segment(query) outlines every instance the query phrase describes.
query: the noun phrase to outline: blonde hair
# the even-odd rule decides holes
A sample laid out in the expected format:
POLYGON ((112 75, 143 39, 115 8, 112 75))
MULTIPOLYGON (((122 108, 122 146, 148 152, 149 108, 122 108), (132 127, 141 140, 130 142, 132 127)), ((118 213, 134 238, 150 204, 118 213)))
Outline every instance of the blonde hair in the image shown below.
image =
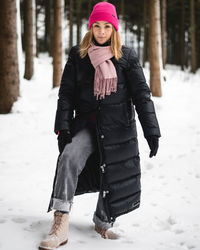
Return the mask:
MULTIPOLYGON (((118 60, 122 57, 122 53, 121 48, 122 47, 121 43, 121 39, 119 34, 118 31, 117 32, 112 24, 111 44, 111 51, 113 54, 116 60, 118 60)), ((93 35, 93 27, 91 27, 91 28, 85 35, 82 40, 80 44, 80 57, 83 58, 87 55, 88 49, 90 46, 92 41, 93 35)))

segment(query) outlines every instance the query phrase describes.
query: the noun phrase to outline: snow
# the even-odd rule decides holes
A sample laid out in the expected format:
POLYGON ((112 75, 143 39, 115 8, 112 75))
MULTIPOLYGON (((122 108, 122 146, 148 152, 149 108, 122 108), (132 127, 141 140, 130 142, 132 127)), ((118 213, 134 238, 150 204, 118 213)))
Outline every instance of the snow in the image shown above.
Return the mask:
MULTIPOLYGON (((178 66, 167 65, 165 73, 167 80, 162 86, 163 98, 153 97, 162 135, 157 156, 149 159, 149 149, 138 120, 137 119, 142 175, 142 192, 140 208, 117 218, 114 228, 122 233, 122 238, 115 241, 102 239, 94 230, 92 219, 99 193, 86 194, 75 197, 70 217, 69 242, 59 249, 107 249, 174 250, 200 249, 200 216, 199 212, 200 204, 200 165, 199 161, 200 151, 200 118, 199 114, 200 70, 195 74, 182 72, 178 66)), ((20 88, 20 97, 13 107, 12 113, 0 116, 0 129, 1 133, 0 148, 0 250, 11 250, 14 244, 15 250, 36 249, 41 241, 48 232, 52 222, 53 212, 46 213, 52 189, 58 152, 56 136, 53 131, 57 100, 58 88, 52 89, 52 59, 45 54, 41 54, 35 60, 35 73, 32 81, 22 80, 20 88)), ((148 63, 144 70, 148 83, 149 79, 148 63)))

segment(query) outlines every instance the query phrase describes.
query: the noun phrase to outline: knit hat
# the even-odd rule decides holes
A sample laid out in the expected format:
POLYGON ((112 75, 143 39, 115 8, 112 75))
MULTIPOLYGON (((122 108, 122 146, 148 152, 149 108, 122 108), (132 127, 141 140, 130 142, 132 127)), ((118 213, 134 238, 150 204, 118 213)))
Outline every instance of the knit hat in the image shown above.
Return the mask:
POLYGON ((118 31, 118 20, 115 6, 113 4, 106 2, 100 2, 95 5, 94 4, 93 10, 89 18, 89 29, 91 29, 92 24, 97 21, 106 21, 110 23, 115 27, 116 31, 118 31))

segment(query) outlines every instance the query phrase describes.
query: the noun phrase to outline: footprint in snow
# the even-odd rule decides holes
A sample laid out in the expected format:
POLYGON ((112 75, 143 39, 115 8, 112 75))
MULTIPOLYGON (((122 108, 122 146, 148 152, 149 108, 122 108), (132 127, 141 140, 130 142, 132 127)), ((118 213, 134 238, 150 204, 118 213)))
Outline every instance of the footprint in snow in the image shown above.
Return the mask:
POLYGON ((177 229, 173 232, 176 234, 180 234, 184 233, 184 230, 180 229, 177 229))
POLYGON ((182 158, 186 156, 186 154, 182 154, 178 155, 178 158, 182 158))
POLYGON ((167 220, 161 220, 160 218, 156 217, 155 216, 156 221, 156 225, 162 230, 164 231, 167 230, 171 230, 171 226, 174 224, 176 224, 171 220, 173 219, 169 217, 167 220))
POLYGON ((132 244, 134 242, 130 239, 129 239, 122 241, 123 243, 132 244))
POLYGON ((6 220, 4 219, 0 219, 0 223, 2 224, 6 222, 6 220))
POLYGON ((186 245, 188 249, 192 249, 196 248, 196 246, 189 244, 187 245, 186 245))
POLYGON ((147 163, 145 167, 147 168, 145 169, 149 169, 148 170, 153 168, 153 165, 151 163, 147 163))
POLYGON ((79 240, 78 239, 77 243, 85 244, 86 242, 87 241, 79 240))
POLYGON ((173 225, 177 223, 175 219, 171 216, 169 216, 169 219, 168 217, 167 222, 171 225, 173 225))
POLYGON ((182 246, 186 245, 185 246, 189 249, 193 249, 197 247, 191 244, 187 244, 184 242, 183 242, 178 243, 182 246))
POLYGON ((25 223, 27 220, 23 218, 19 217, 15 217, 17 218, 12 218, 11 220, 16 223, 25 223))
POLYGON ((52 222, 44 220, 38 220, 40 221, 36 221, 31 223, 27 226, 28 227, 22 228, 26 231, 32 232, 40 230, 40 231, 44 231, 45 232, 50 229, 50 227, 52 223, 52 222))
POLYGON ((137 223, 133 223, 132 226, 134 227, 138 227, 141 226, 137 223))
POLYGON ((90 235, 91 238, 98 238, 98 235, 96 234, 94 235, 90 235))
POLYGON ((85 213, 84 216, 86 216, 86 217, 90 215, 89 213, 85 213))

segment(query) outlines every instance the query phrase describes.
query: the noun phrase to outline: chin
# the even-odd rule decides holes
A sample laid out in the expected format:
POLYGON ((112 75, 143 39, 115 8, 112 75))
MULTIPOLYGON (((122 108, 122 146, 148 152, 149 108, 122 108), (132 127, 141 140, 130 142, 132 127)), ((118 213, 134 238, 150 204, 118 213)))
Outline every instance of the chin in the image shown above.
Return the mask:
POLYGON ((102 40, 104 41, 100 40, 100 41, 97 40, 98 43, 101 44, 105 43, 107 40, 102 40))

